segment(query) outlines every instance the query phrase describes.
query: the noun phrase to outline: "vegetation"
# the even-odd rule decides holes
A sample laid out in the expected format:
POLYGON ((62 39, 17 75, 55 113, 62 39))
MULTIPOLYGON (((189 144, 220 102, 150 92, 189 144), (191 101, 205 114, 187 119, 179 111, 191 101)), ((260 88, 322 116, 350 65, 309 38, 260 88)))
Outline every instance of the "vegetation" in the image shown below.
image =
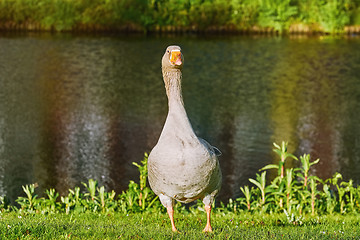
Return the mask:
MULTIPOLYGON (((335 173, 333 177, 326 180, 321 179, 311 174, 311 167, 318 163, 320 159, 312 160, 309 154, 304 154, 298 158, 287 151, 287 143, 283 142, 279 145, 274 143, 274 151, 279 157, 279 164, 270 164, 261 169, 254 179, 248 179, 251 184, 240 188, 244 195, 234 200, 230 199, 226 204, 220 202, 213 212, 215 234, 213 238, 219 239, 230 238, 252 239, 279 238, 286 236, 290 238, 305 239, 315 236, 320 239, 346 239, 360 235, 358 219, 360 211, 360 186, 354 186, 353 181, 343 181, 340 173, 335 173), (299 161, 299 168, 286 168, 287 159, 294 159, 299 161), (266 178, 267 172, 274 169, 278 172, 277 176, 270 181, 266 178), (294 226, 302 226, 294 231, 294 226)), ((77 187, 70 189, 67 196, 60 196, 54 189, 46 190, 45 197, 39 197, 36 193, 37 184, 23 185, 24 195, 16 199, 18 206, 11 205, 5 196, 0 198, 0 239, 7 238, 12 239, 24 237, 35 238, 91 238, 95 239, 106 238, 152 238, 156 239, 173 238, 191 239, 204 237, 200 231, 206 216, 201 201, 187 207, 177 202, 176 208, 178 223, 181 233, 174 236, 171 230, 166 212, 155 195, 147 185, 147 153, 140 163, 133 163, 138 168, 140 175, 139 183, 130 180, 128 189, 117 195, 114 191, 106 192, 104 186, 98 186, 97 181, 90 179, 87 183, 83 183, 83 188, 77 187)))
POLYGON ((107 31, 228 31, 276 32, 280 33, 287 32, 323 32, 327 33, 360 32, 360 0, 225 0, 124 0, 120 1, 114 0, 82 0, 78 1, 62 0, 0 0, 0 29, 14 29, 68 31, 92 31, 96 30, 107 31))
MULTIPOLYGON (((250 184, 240 188, 244 196, 234 200, 230 199, 227 204, 221 203, 215 211, 224 212, 277 213, 282 213, 299 217, 309 215, 314 216, 338 213, 339 214, 360 214, 360 186, 354 186, 353 181, 342 181, 342 175, 336 172, 331 179, 323 180, 311 174, 311 167, 319 162, 319 158, 313 162, 309 154, 300 155, 300 168, 285 168, 286 160, 290 158, 298 160, 296 156, 287 152, 287 143, 283 141, 281 145, 274 144, 274 151, 279 157, 279 163, 268 165, 261 169, 261 173, 257 174, 255 179, 249 179, 250 184), (270 183, 265 174, 272 169, 276 169, 278 174, 270 183)), ((114 191, 106 192, 104 186, 98 186, 97 181, 90 179, 87 183, 83 183, 83 190, 79 187, 70 190, 67 196, 61 196, 53 189, 46 190, 45 197, 39 197, 36 193, 37 184, 22 186, 25 194, 16 200, 19 206, 11 206, 5 196, 0 198, 0 208, 2 212, 14 211, 23 214, 32 214, 36 213, 45 214, 63 213, 67 214, 88 212, 97 213, 112 213, 119 212, 124 214, 135 213, 165 211, 156 196, 147 185, 147 153, 140 164, 132 163, 138 168, 140 175, 139 184, 131 180, 127 190, 118 195, 114 191)), ((194 211, 202 208, 201 200, 187 209, 179 203, 176 207, 178 211, 183 212, 194 211)))
POLYGON ((195 213, 180 213, 175 216, 180 233, 176 234, 172 233, 167 214, 158 212, 154 213, 139 213, 124 215, 118 213, 112 214, 97 214, 93 213, 73 214, 55 214, 45 215, 39 214, 21 215, 15 212, 0 215, 0 239, 7 239, 222 239, 327 239, 358 239, 360 232, 358 216, 351 216, 331 215, 313 218, 305 218, 301 220, 302 226, 289 223, 286 216, 276 214, 270 215, 248 214, 250 213, 235 214, 230 212, 225 215, 214 213, 212 222, 214 233, 210 234, 201 233, 207 218, 205 213, 199 211, 195 213))

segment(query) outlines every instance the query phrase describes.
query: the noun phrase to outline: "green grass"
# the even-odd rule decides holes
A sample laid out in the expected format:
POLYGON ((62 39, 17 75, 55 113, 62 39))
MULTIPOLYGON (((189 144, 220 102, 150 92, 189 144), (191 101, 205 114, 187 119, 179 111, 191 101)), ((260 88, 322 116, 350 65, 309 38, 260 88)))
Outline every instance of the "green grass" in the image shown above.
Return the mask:
POLYGON ((61 214, 39 215, 41 214, 20 215, 15 212, 0 214, 0 239, 357 239, 360 235, 359 216, 355 215, 351 216, 331 215, 319 217, 305 217, 300 221, 290 222, 284 214, 267 215, 243 213, 214 213, 212 216, 214 233, 209 234, 201 233, 206 221, 204 212, 199 211, 195 213, 176 213, 175 220, 180 233, 172 233, 169 220, 166 213, 154 212, 130 214, 126 215, 117 213, 113 214, 99 214, 89 213, 65 215, 61 214))

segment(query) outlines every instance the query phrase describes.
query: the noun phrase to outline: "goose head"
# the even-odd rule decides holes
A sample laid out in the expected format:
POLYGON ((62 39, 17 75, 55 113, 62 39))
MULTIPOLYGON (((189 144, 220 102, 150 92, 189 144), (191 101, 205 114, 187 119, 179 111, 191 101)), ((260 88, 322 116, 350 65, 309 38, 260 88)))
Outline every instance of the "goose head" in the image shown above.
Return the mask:
POLYGON ((162 59, 162 69, 166 71, 177 70, 181 70, 184 62, 184 59, 181 50, 182 49, 178 46, 173 45, 168 47, 167 48, 162 59))

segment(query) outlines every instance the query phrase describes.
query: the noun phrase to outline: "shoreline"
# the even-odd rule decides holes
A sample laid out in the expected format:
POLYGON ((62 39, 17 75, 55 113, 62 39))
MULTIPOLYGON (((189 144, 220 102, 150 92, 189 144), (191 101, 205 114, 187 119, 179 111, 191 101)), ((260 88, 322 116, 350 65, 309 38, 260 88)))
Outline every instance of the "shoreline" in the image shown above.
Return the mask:
POLYGON ((253 26, 249 28, 240 28, 234 25, 220 26, 211 26, 206 28, 202 28, 195 26, 190 26, 186 27, 180 26, 155 26, 149 29, 145 29, 144 27, 135 24, 113 25, 87 24, 77 24, 71 27, 62 29, 54 25, 50 26, 45 26, 41 23, 23 22, 25 23, 7 22, 0 22, 0 32, 34 32, 67 33, 116 33, 139 34, 159 34, 163 33, 178 34, 210 34, 219 35, 223 34, 254 35, 292 35, 290 36, 303 35, 315 36, 330 35, 340 36, 343 35, 360 35, 360 25, 345 26, 343 30, 341 31, 330 33, 323 30, 317 26, 312 26, 301 24, 293 24, 288 29, 281 32, 269 27, 265 27, 253 26))

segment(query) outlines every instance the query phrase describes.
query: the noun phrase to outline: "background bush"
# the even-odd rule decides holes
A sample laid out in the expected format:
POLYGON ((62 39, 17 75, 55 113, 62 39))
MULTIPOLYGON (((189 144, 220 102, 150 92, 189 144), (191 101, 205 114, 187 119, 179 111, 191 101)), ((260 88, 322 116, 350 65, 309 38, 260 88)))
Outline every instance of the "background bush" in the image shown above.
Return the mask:
POLYGON ((200 31, 219 30, 242 31, 275 31, 279 33, 293 31, 305 32, 310 31, 319 31, 329 33, 345 32, 345 26, 352 26, 360 24, 360 0, 354 0, 229 0, 109 0, 81 0, 77 1, 65 0, 0 0, 0 24, 2 29, 30 29, 63 31, 64 30, 120 30, 147 31, 200 31))

